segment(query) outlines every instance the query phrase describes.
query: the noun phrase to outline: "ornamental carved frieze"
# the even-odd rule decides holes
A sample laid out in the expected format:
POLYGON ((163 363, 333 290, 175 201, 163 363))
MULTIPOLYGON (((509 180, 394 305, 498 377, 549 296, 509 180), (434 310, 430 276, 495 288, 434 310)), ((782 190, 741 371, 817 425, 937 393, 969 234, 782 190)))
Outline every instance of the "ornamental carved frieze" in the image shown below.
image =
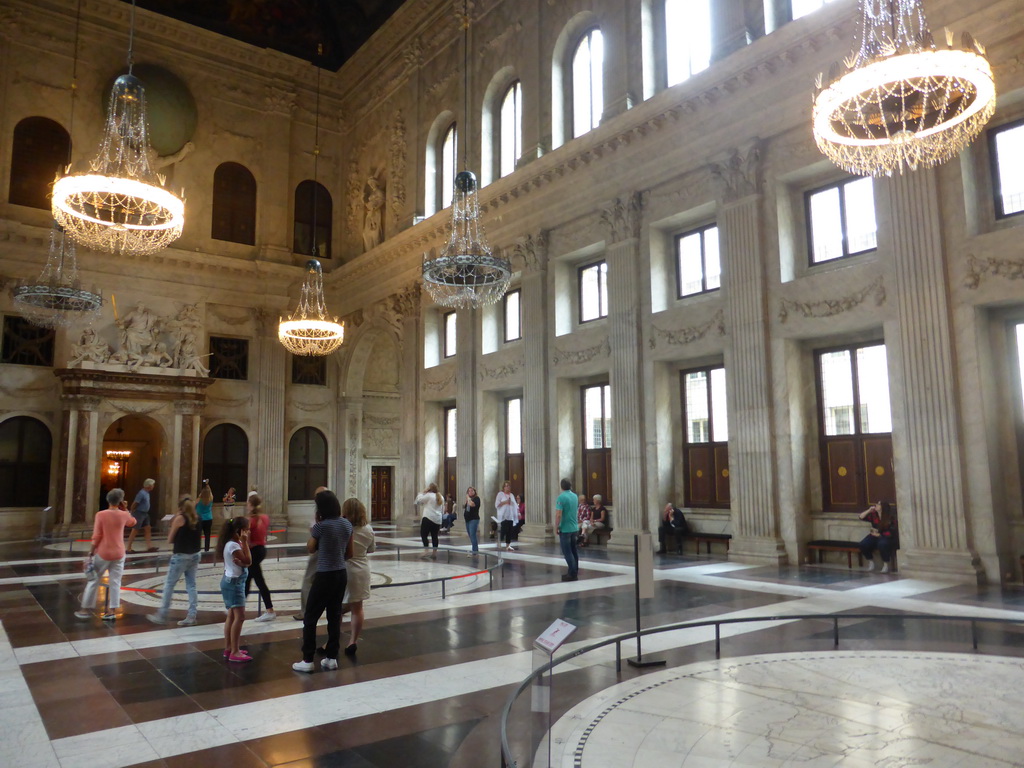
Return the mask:
POLYGON ((424 390, 438 393, 447 390, 453 383, 457 373, 453 370, 446 375, 436 378, 430 378, 425 376, 422 385, 424 390))
POLYGON ((386 416, 370 414, 364 414, 363 421, 365 426, 375 428, 387 429, 400 427, 401 418, 398 416, 386 416))
POLYGON ((883 277, 879 276, 867 286, 839 298, 805 302, 800 302, 787 299, 780 299, 779 319, 781 323, 786 323, 791 312, 796 312, 806 318, 822 318, 835 316, 853 310, 871 298, 878 308, 886 303, 886 294, 883 277))
POLYGON ((391 232, 397 232, 405 209, 406 199, 405 179, 407 162, 407 133, 405 120, 401 110, 396 110, 392 122, 391 138, 389 148, 389 163, 387 188, 389 201, 389 210, 391 222, 391 232))
POLYGON ((54 378, 53 381, 33 386, 29 385, 18 387, 8 387, 0 382, 0 394, 14 398, 26 398, 53 394, 56 390, 58 386, 58 381, 54 378))
POLYGON ((207 402, 211 405, 226 408, 234 408, 247 407, 253 405, 253 396, 237 398, 232 398, 216 397, 211 395, 207 397, 207 402))
POLYGON ((1024 260, 1009 259, 992 257, 980 258, 970 254, 968 258, 968 272, 964 280, 965 287, 972 290, 977 289, 980 285, 982 278, 987 275, 998 277, 1008 280, 1017 280, 1024 279, 1024 260))
POLYGON ((512 248, 511 254, 515 267, 526 273, 534 273, 540 270, 545 266, 547 259, 548 236, 546 231, 542 230, 535 234, 528 234, 516 241, 512 248))
POLYGON ((145 415, 153 413, 163 408, 167 403, 157 402, 145 403, 114 400, 109 400, 108 403, 116 412, 134 415, 145 415))
POLYGON ((293 401, 289 404, 300 410, 306 412, 318 412, 330 409, 331 401, 327 400, 319 403, 307 403, 299 401, 293 401))
POLYGON ((675 330, 662 329, 652 323, 651 327, 652 333, 648 341, 649 349, 654 350, 660 341, 674 346, 691 344, 704 338, 710 331, 715 330, 720 337, 726 334, 724 311, 720 308, 707 322, 697 325, 675 330))
POLYGON ((264 103, 265 111, 290 117, 296 109, 297 103, 295 94, 273 86, 268 86, 264 93, 264 103))
POLYGON ((600 219, 605 229, 607 244, 613 244, 627 240, 639 238, 641 229, 643 210, 645 198, 641 192, 631 192, 625 196, 616 199, 609 205, 601 210, 600 219))
POLYGON ((507 362, 491 367, 484 364, 480 364, 478 373, 480 381, 491 380, 502 380, 515 375, 523 368, 524 362, 522 358, 516 358, 507 362))
POLYGON ((733 148, 719 161, 710 163, 708 167, 710 175, 717 188, 719 198, 725 202, 732 202, 749 195, 757 194, 761 187, 761 151, 760 140, 756 139, 746 149, 733 148))
POLYGON ((400 292, 393 295, 396 309, 402 317, 418 316, 420 311, 422 288, 420 283, 417 282, 410 285, 400 292))
POLYGON ((608 357, 610 354, 610 345, 607 338, 596 345, 578 350, 564 350, 556 347, 553 352, 552 361, 554 365, 568 364, 575 365, 584 364, 596 359, 608 357))

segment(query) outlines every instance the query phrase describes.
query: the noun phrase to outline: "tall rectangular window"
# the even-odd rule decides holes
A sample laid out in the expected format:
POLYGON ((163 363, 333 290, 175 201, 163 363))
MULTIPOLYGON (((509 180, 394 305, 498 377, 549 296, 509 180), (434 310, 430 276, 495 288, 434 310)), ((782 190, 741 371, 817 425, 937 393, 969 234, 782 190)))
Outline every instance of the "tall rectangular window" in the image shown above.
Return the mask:
POLYGON ((210 366, 209 377, 234 380, 247 380, 248 346, 248 339, 210 336, 210 366))
POLYGON ((572 60, 572 79, 571 83, 573 114, 573 138, 578 137, 599 126, 603 108, 603 39, 601 31, 595 28, 583 35, 577 45, 572 60))
POLYGON ((458 151, 457 127, 454 122, 445 133, 441 148, 441 157, 440 190, 441 208, 446 208, 452 205, 454 197, 454 179, 456 174, 458 151))
POLYGON ((717 290, 721 287, 721 267, 719 249, 719 233, 716 224, 676 236, 677 291, 680 298, 691 295, 717 290))
POLYGON ((504 325, 503 337, 505 342, 511 342, 522 338, 521 317, 521 293, 519 289, 515 289, 507 292, 503 298, 503 327, 504 325))
POLYGON ((810 261, 812 265, 871 251, 877 247, 877 232, 873 191, 873 180, 869 177, 853 179, 811 191, 806 194, 806 213, 810 231, 810 261))
POLYGON ((811 13, 821 8, 826 4, 833 2, 835 0, 791 0, 791 4, 792 18, 795 20, 811 13))
POLYGON ((499 174, 502 178, 514 172, 519 158, 522 153, 522 144, 521 125, 522 121, 521 86, 520 82, 516 81, 508 89, 502 101, 500 113, 500 143, 499 174))
POLYGON ((602 495, 605 504, 611 504, 612 494, 611 456, 612 440, 612 409, 609 384, 592 385, 581 388, 582 408, 583 479, 582 493, 589 498, 596 494, 602 495))
POLYGON ((665 18, 665 43, 667 86, 674 85, 709 67, 712 50, 711 19, 711 0, 665 0, 664 10, 665 18))
POLYGON ((1001 127, 990 132, 989 137, 992 162, 996 214, 997 218, 1003 218, 1024 212, 1024 119, 1015 123, 1001 127))
POLYGON ((687 507, 728 507, 730 502, 728 452, 728 421, 726 376, 724 367, 711 367, 681 372, 682 407, 684 430, 684 455, 685 499, 687 507))
POLYGON ((450 494, 457 495, 457 408, 453 406, 444 409, 444 421, 443 460, 444 476, 442 492, 446 495, 450 494))
POLYGON ((881 500, 895 501, 895 486, 892 456, 892 426, 886 353, 885 345, 876 343, 816 352, 823 493, 823 508, 827 511, 861 511, 870 503, 881 500))
POLYGON ((444 314, 442 322, 443 330, 443 353, 445 358, 449 358, 455 355, 457 350, 457 313, 453 311, 444 314))
POLYGON ((579 321, 583 323, 606 317, 608 312, 607 262, 602 261, 579 268, 579 321))
POLYGON ((512 492, 518 495, 524 493, 524 473, 525 467, 523 445, 522 400, 518 396, 505 400, 505 477, 512 485, 512 492))
POLYGON ((4 315, 3 320, 3 335, 0 353, 0 363, 52 367, 54 362, 55 331, 34 325, 27 320, 17 315, 4 315))

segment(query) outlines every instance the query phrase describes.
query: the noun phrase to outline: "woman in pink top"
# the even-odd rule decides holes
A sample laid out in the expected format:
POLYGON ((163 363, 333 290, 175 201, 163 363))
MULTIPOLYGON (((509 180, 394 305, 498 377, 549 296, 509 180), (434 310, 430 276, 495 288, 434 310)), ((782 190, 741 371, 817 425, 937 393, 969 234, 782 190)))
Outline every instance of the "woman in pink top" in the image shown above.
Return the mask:
POLYGON ((261 566, 266 554, 266 545, 270 524, 270 517, 264 513, 260 496, 254 491, 249 493, 247 500, 247 508, 249 515, 249 525, 250 535, 249 542, 252 561, 249 567, 245 587, 245 594, 247 598, 254 580, 265 605, 265 611, 254 620, 258 622, 264 622, 273 621, 276 617, 271 594, 267 585, 261 566))
POLYGON ((98 586, 104 574, 109 572, 108 594, 109 598, 107 611, 102 615, 102 620, 116 620, 120 602, 119 594, 125 559, 124 528, 135 524, 135 518, 118 506, 124 499, 124 490, 114 489, 107 493, 108 509, 99 511, 95 516, 94 529, 88 562, 92 565, 93 571, 87 581, 81 602, 81 609, 74 614, 79 618, 86 619, 92 617, 92 609, 96 603, 98 586))

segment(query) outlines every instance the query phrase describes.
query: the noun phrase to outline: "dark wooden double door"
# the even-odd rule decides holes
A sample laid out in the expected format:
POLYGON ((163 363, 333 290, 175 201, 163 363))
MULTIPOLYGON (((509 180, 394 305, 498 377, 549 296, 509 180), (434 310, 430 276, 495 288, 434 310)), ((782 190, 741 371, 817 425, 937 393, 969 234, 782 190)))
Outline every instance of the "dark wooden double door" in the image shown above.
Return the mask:
POLYGON ((370 506, 371 522, 378 521, 391 520, 392 516, 393 490, 393 476, 394 468, 390 466, 371 466, 371 502, 370 506))

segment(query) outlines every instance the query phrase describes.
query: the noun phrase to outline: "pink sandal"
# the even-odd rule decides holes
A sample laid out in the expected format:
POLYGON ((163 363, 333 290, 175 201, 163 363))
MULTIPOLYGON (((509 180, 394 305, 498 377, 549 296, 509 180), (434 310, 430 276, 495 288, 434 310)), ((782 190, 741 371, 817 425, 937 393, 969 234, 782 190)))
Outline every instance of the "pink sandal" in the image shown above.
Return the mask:
POLYGON ((247 653, 243 651, 238 654, 231 654, 226 658, 230 662, 250 662, 254 659, 247 653))

